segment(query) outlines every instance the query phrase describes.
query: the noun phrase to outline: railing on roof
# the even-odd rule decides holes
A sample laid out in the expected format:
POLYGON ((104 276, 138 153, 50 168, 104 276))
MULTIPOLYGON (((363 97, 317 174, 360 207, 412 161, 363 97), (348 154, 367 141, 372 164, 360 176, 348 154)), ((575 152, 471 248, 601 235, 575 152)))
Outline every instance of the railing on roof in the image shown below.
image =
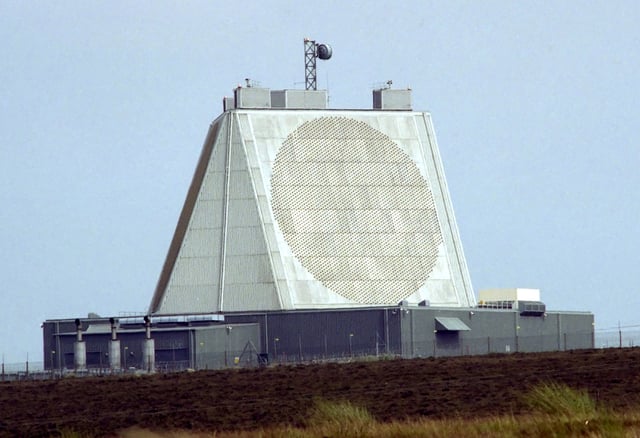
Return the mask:
POLYGON ((503 309, 513 309, 514 307, 514 301, 480 301, 477 305, 478 308, 503 309))

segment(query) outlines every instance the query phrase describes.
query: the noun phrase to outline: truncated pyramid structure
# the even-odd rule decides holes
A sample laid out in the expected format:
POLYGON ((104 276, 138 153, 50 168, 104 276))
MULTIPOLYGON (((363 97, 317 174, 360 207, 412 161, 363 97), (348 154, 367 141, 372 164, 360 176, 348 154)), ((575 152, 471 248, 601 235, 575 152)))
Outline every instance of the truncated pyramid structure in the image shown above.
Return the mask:
POLYGON ((211 125, 149 310, 151 314, 211 313, 380 306, 424 302, 432 306, 473 307, 475 300, 444 176, 430 115, 405 109, 386 109, 380 97, 372 110, 329 110, 317 104, 319 92, 277 93, 262 89, 237 89, 235 100, 211 125))

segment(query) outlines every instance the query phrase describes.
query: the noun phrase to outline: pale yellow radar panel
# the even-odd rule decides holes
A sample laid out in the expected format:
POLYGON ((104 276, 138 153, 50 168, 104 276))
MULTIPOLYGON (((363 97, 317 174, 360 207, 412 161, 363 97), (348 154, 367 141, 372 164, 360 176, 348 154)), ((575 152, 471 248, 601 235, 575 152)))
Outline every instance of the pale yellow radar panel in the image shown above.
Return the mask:
POLYGON ((305 123, 287 137, 276 156, 271 181, 272 207, 278 224, 294 255, 311 274, 329 289, 351 301, 366 304, 380 304, 397 303, 415 292, 425 283, 436 264, 439 246, 443 241, 433 198, 429 185, 409 156, 386 135, 363 122, 344 117, 322 117, 305 123))

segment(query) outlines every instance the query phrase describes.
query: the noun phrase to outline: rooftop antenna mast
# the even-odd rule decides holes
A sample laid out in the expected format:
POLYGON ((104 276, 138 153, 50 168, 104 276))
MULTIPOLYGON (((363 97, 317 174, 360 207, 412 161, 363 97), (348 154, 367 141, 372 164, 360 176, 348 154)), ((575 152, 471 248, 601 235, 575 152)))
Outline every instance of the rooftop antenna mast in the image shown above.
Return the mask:
POLYGON ((331 59, 332 53, 332 49, 330 45, 326 44, 319 44, 314 40, 307 38, 304 39, 305 55, 305 84, 306 90, 317 90, 317 83, 316 60, 318 58, 325 60, 331 59))

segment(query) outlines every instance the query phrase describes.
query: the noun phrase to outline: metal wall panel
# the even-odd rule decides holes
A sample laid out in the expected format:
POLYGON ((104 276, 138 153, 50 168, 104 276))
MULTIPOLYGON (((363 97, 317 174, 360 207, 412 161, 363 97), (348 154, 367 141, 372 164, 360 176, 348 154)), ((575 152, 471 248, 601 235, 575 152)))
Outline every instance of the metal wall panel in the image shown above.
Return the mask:
POLYGON ((402 320, 403 355, 407 357, 442 356, 452 356, 495 353, 558 351, 580 348, 593 348, 593 325, 593 315, 588 313, 574 313, 550 312, 542 316, 521 316, 517 310, 457 309, 418 308, 412 307, 401 310, 402 320), (438 331, 435 322, 435 317, 456 317, 472 330, 453 333, 438 331))
MULTIPOLYGON (((593 314, 577 312, 550 312, 541 316, 522 316, 515 310, 440 308, 402 305, 380 308, 340 309, 226 314, 224 323, 216 320, 185 323, 152 323, 152 337, 155 341, 156 366, 168 370, 182 367, 213 368, 245 364, 256 365, 258 354, 266 354, 271 361, 288 362, 341 359, 359 356, 437 357, 501 353, 556 351, 593 348, 593 314), (436 318, 456 318, 469 327, 468 331, 444 330, 436 324, 436 318)), ((43 323, 45 369, 74 369, 75 323, 71 320, 54 320, 43 323)), ((109 318, 82 321, 88 368, 108 367, 108 361, 103 354, 109 351, 109 318)), ((123 368, 141 368, 145 331, 141 322, 120 325, 118 332, 123 368)), ((236 284, 230 296, 243 302, 260 287, 270 288, 270 284, 248 283, 244 285, 236 284)))
MULTIPOLYGON (((386 329, 383 309, 370 309, 363 311, 339 311, 266 313, 261 322, 261 329, 264 333, 263 341, 265 346, 264 352, 268 353, 271 361, 285 362, 302 360, 327 359, 332 357, 359 356, 377 352, 381 355, 395 352, 398 346, 390 345, 387 349, 388 334, 386 329)), ((228 319, 241 321, 248 316, 232 316, 228 319)))
POLYGON ((258 324, 226 325, 213 326, 194 331, 195 348, 194 355, 197 369, 212 369, 239 366, 257 366, 257 357, 256 350, 260 351, 261 345, 260 341, 259 328, 258 324))
MULTIPOLYGON (((221 116, 212 123, 204 144, 182 211, 157 284, 156 289, 149 307, 149 313, 160 312, 170 313, 176 311, 170 307, 163 308, 166 298, 171 295, 170 286, 172 275, 177 264, 181 263, 180 254, 186 234, 188 234, 194 211, 198 209, 198 199, 202 190, 203 182, 207 180, 207 173, 214 171, 215 166, 210 166, 213 157, 218 156, 224 149, 220 147, 219 138, 226 135, 228 123, 225 116, 221 116)), ((185 297, 181 300, 189 300, 189 297, 185 297)))
MULTIPOLYGON (((211 309, 217 308, 217 300, 218 292, 216 283, 213 281, 204 284, 172 285, 171 292, 166 295, 166 302, 163 308, 172 310, 165 313, 169 314, 211 313, 211 309), (190 297, 185 299, 181 299, 184 296, 190 297)), ((158 314, 164 314, 159 311, 158 314)))
POLYGON ((248 168, 247 158, 240 133, 231 146, 231 176, 229 181, 230 187, 227 207, 228 211, 225 258, 224 265, 225 279, 222 302, 222 310, 233 311, 251 309, 265 309, 272 310, 281 308, 272 271, 255 193, 248 168))
POLYGON ((160 281, 150 307, 150 313, 209 312, 217 310, 218 279, 222 228, 222 210, 216 207, 221 205, 219 200, 223 199, 224 163, 227 153, 225 144, 229 131, 228 116, 223 116, 216 125, 217 134, 207 138, 203 150, 210 150, 209 154, 204 153, 196 171, 180 220, 179 228, 176 232, 172 246, 177 254, 171 267, 166 263, 162 275, 168 276, 166 282, 160 281))

